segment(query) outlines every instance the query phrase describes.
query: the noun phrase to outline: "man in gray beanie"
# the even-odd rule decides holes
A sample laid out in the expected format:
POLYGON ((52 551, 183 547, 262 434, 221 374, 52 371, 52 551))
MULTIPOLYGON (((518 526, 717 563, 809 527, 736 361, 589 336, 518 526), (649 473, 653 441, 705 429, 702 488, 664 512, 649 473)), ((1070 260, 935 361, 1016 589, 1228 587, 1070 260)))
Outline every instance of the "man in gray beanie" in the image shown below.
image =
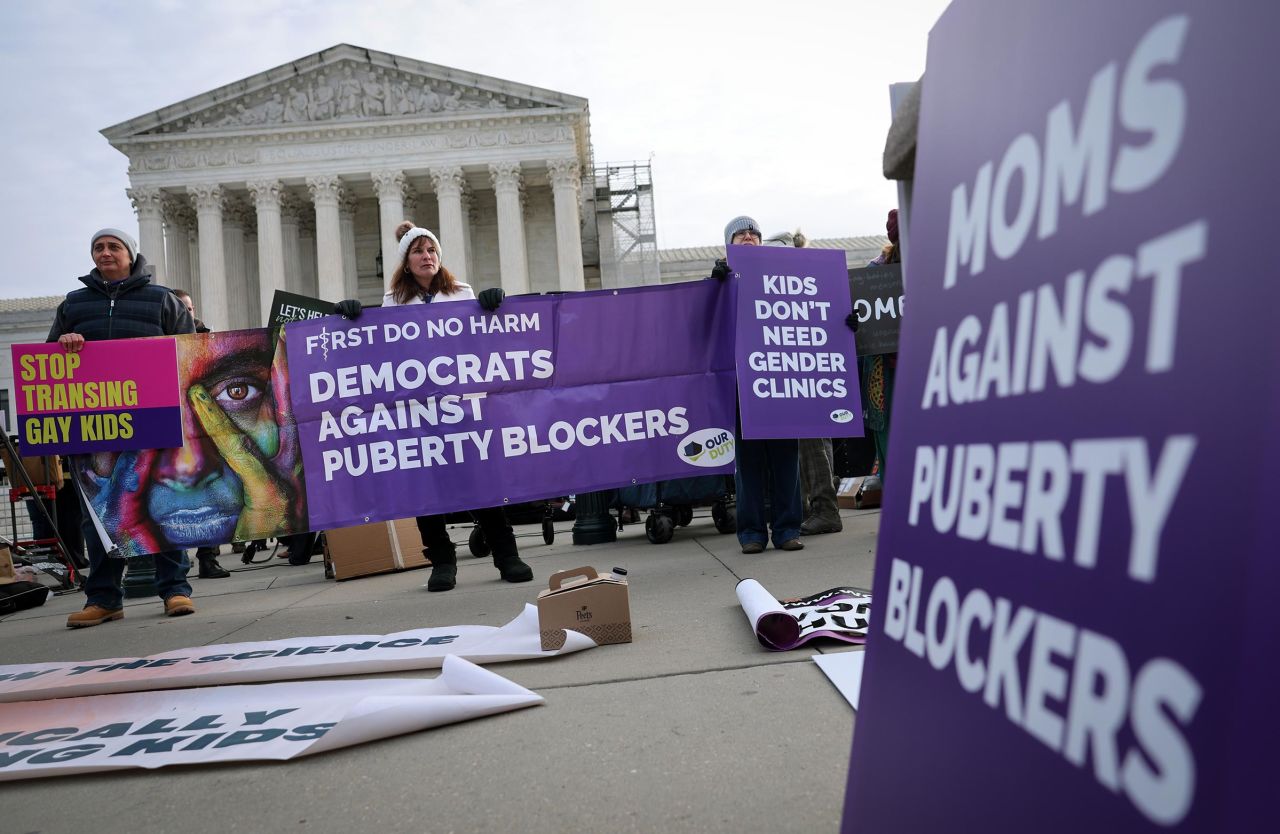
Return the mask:
POLYGON ((127 249, 130 264, 137 259, 137 243, 131 236, 120 230, 112 228, 104 228, 95 233, 91 239, 91 257, 96 249, 99 240, 103 238, 114 238, 122 244, 127 249))
MULTIPOLYGON (((79 352, 87 341, 175 335, 195 332, 192 316, 179 298, 166 288, 150 283, 152 270, 131 236, 118 229, 105 228, 92 235, 90 253, 96 268, 79 279, 84 286, 69 293, 57 309, 47 342, 57 342, 66 352, 79 352)), ((123 618, 122 583, 125 559, 109 557, 90 511, 85 512, 82 529, 91 568, 85 586, 87 600, 84 609, 69 616, 67 626, 77 629, 123 618)), ((154 554, 157 588, 169 617, 194 613, 187 576, 189 565, 185 551, 169 551, 154 554)), ((87 455, 72 456, 72 467, 78 473, 89 464, 87 455)))

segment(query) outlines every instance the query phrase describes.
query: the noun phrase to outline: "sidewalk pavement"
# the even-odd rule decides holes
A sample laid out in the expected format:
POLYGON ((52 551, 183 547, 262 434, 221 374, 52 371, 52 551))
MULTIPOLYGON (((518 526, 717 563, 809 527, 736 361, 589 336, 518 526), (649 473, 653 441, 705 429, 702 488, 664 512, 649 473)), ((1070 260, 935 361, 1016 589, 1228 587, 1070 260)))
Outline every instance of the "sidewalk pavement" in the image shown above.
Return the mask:
MULTIPOLYGON (((458 585, 454 592, 427 594, 428 568, 334 583, 324 579, 320 557, 299 568, 283 562, 242 568, 234 554, 220 558, 232 578, 193 580, 196 614, 165 619, 159 599, 128 600, 124 620, 82 630, 65 629, 65 616, 84 605, 82 595, 56 596, 40 608, 0 619, 0 663, 24 663, 144 655, 191 646, 313 635, 385 633, 413 628, 469 624, 500 625, 515 617, 554 572, 583 565, 628 568, 634 643, 596 648, 559 658, 488 666, 547 699, 541 706, 283 763, 254 763, 128 771, 5 783, 2 827, 6 832, 199 834, 203 832, 731 832, 836 831, 841 817, 854 712, 810 658, 817 652, 860 650, 829 640, 781 654, 759 646, 733 592, 738 579, 754 577, 778 597, 805 595, 845 584, 870 588, 880 511, 843 511, 843 533, 806 537, 804 551, 743 556, 733 535, 718 535, 705 508, 666 545, 650 545, 641 524, 627 526, 616 544, 574 547, 570 521, 558 525, 554 544, 544 545, 538 526, 517 528, 522 555, 536 573, 532 584, 502 583, 489 559, 476 559, 460 544, 458 585)), ((453 540, 464 543, 470 528, 454 527, 453 540)), ((395 675, 434 678, 437 669, 395 675)))

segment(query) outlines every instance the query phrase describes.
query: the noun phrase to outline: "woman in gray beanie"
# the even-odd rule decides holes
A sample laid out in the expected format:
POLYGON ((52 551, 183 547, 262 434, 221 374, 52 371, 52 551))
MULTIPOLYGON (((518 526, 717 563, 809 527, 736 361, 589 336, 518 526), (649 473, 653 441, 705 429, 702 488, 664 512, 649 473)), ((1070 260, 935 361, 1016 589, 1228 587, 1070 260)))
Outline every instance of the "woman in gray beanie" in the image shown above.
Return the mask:
MULTIPOLYGON (((789 551, 800 550, 804 545, 800 538, 802 511, 797 441, 793 439, 745 440, 741 438, 741 421, 738 417, 735 440, 736 454, 735 484, 737 508, 737 536, 744 554, 761 554, 770 540, 776 548, 789 551), (769 492, 768 518, 765 504, 766 488, 769 492)), ((739 216, 728 222, 724 231, 725 245, 762 245, 760 226, 749 216, 739 216)), ((730 272, 726 260, 717 260, 711 276, 723 281, 730 272)))

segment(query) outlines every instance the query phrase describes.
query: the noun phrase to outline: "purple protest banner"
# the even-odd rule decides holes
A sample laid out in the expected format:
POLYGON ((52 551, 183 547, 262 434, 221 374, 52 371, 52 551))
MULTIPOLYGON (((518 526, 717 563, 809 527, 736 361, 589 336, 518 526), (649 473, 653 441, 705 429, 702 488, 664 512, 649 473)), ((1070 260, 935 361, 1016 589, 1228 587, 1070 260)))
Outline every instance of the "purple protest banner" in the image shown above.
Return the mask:
POLYGON ((859 437, 863 435, 854 335, 844 322, 852 309, 845 256, 842 251, 749 246, 728 246, 728 258, 737 276, 736 356, 742 435, 746 439, 859 437))
POLYGON ((355 323, 331 318, 292 324, 286 329, 293 405, 304 459, 309 513, 313 529, 477 508, 678 477, 732 472, 734 412, 732 314, 725 285, 707 280, 686 285, 507 299, 495 314, 467 302, 368 310, 355 323))
POLYGON ((1270 830, 1275 781, 1280 623, 1272 602, 1280 575, 1274 528, 1280 465, 1280 347, 1274 321, 1280 298, 1273 226, 1280 210, 1275 180, 1274 33, 1280 29, 1277 6, 1237 3, 984 2, 956 0, 932 30, 921 107, 907 266, 913 311, 903 321, 868 649, 843 822, 843 831, 1213 832, 1270 830))

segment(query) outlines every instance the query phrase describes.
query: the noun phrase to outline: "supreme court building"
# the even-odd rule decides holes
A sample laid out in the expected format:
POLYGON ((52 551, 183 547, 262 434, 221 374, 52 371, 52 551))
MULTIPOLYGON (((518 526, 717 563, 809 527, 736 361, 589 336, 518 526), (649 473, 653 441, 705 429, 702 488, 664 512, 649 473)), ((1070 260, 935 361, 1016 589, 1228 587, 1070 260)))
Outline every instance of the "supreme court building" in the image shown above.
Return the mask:
POLYGON ((394 228, 406 218, 435 230, 441 240, 444 262, 458 278, 476 287, 501 286, 509 293, 585 289, 582 182, 593 177, 587 100, 348 45, 340 45, 102 130, 109 142, 129 159, 129 195, 138 214, 140 250, 154 263, 159 283, 191 291, 202 319, 213 329, 262 327, 274 291, 283 289, 332 300, 355 297, 378 304, 398 259, 394 228))

